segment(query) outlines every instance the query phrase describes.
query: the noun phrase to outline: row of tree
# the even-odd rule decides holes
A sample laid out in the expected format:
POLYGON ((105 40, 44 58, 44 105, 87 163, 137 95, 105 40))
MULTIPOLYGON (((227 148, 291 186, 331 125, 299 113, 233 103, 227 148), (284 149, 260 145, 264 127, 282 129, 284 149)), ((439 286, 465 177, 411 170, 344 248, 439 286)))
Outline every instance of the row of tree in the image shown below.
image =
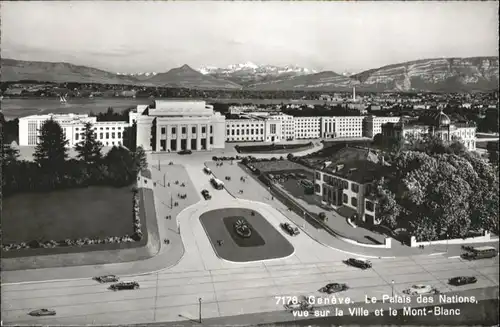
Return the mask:
POLYGON ((132 184, 136 179, 139 172, 147 168, 146 154, 140 146, 132 151, 123 147, 113 147, 106 155, 102 154, 102 145, 96 138, 91 123, 85 124, 83 140, 74 147, 78 154, 76 159, 69 159, 67 143, 62 129, 58 122, 51 120, 46 120, 40 130, 39 142, 33 155, 35 161, 18 160, 19 155, 17 150, 5 144, 2 156, 3 196, 7 196, 21 192, 46 191, 76 187, 82 187, 94 185, 110 185, 118 187, 132 184))
POLYGON ((393 228, 403 228, 420 241, 468 237, 472 232, 491 231, 499 233, 498 201, 499 202, 498 166, 489 163, 478 155, 468 151, 458 142, 447 144, 436 138, 431 137, 426 140, 407 145, 403 150, 393 149, 390 157, 391 173, 377 182, 376 192, 378 203, 376 210, 376 216, 381 219, 383 224, 393 228))

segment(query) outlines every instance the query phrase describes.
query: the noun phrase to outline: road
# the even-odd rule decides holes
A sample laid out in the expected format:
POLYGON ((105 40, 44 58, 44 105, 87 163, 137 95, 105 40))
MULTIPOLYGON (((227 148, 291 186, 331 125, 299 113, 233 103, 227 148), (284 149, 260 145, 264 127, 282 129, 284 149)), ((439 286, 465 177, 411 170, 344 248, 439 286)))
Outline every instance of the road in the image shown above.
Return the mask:
MULTIPOLYGON (((200 297, 202 301, 203 319, 275 311, 280 315, 284 314, 282 303, 277 303, 283 296, 312 295, 320 297, 319 288, 330 282, 347 283, 351 288, 341 295, 359 303, 366 296, 380 297, 384 294, 399 293, 417 283, 429 284, 444 292, 455 290, 469 290, 480 295, 485 287, 499 286, 498 258, 470 262, 439 255, 431 256, 426 255, 373 260, 373 269, 362 271, 341 262, 350 255, 320 244, 304 233, 294 237, 287 236, 278 226, 285 218, 281 212, 266 204, 234 198, 224 190, 216 191, 209 184, 209 176, 202 171, 204 161, 190 159, 184 164, 197 192, 204 188, 209 189, 213 197, 210 201, 201 201, 182 211, 177 218, 185 250, 184 255, 178 264, 171 268, 141 276, 120 276, 122 280, 138 281, 142 287, 138 290, 113 292, 90 278, 70 280, 2 284, 2 319, 4 324, 42 324, 46 325, 89 324, 125 324, 198 319, 200 297), (198 218, 202 212, 226 206, 243 206, 257 210, 291 242, 295 249, 294 254, 286 258, 250 263, 235 263, 222 260, 216 256, 198 218), (457 288, 447 285, 447 279, 459 275, 475 275, 478 279, 478 283, 457 288), (28 312, 42 307, 56 309, 56 317, 29 317, 28 312)), ((162 178, 164 171, 156 172, 152 172, 162 178)), ((179 163, 178 157, 174 157, 175 163, 179 163)))

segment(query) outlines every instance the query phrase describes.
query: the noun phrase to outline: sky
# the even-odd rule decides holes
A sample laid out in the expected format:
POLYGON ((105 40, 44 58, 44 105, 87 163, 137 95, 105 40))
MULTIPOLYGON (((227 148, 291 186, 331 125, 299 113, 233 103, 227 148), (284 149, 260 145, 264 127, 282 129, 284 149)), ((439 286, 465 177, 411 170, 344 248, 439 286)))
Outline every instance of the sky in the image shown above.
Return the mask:
POLYGON ((296 65, 320 71, 331 70, 339 73, 360 71, 417 59, 450 57, 498 56, 498 3, 470 1, 448 2, 373 2, 255 1, 154 1, 62 1, 30 1, 22 2, 0 1, 1 33, 0 49, 2 58, 40 61, 63 62, 89 66, 115 72, 162 72, 187 64, 196 69, 202 66, 226 67, 231 64, 250 62, 260 65, 296 65))

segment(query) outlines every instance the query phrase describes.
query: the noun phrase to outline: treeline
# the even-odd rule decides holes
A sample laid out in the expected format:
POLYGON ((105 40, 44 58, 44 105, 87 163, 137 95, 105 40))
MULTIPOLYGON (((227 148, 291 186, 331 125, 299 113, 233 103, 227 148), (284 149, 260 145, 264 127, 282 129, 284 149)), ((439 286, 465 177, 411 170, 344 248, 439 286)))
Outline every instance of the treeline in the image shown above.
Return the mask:
POLYGON ((120 112, 115 112, 113 108, 109 106, 106 112, 101 112, 96 114, 91 111, 88 116, 96 117, 98 122, 113 121, 121 121, 128 122, 129 120, 129 112, 134 109, 134 107, 128 108, 120 112))
POLYGON ((4 144, 2 155, 2 179, 3 187, 2 192, 4 197, 23 192, 44 192, 62 189, 84 187, 94 185, 105 185, 118 187, 130 185, 135 181, 139 172, 147 168, 146 154, 141 147, 132 152, 123 147, 113 147, 106 155, 102 155, 102 144, 95 139, 91 123, 85 123, 84 138, 76 147, 78 154, 76 159, 68 159, 67 141, 64 136, 61 126, 55 120, 47 120, 41 127, 39 144, 35 147, 34 161, 18 160, 19 155, 18 151, 4 144))

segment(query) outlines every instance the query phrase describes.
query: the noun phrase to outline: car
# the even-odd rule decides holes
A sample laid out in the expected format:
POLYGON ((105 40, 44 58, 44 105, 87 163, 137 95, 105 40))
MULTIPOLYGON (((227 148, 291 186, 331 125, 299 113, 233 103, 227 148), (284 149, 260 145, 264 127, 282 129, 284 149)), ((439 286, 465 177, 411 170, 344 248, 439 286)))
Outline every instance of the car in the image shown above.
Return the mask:
POLYGON ((435 294, 439 293, 439 291, 431 286, 430 285, 416 284, 417 285, 413 285, 408 289, 403 291, 404 294, 413 295, 435 294))
POLYGON ((292 311, 296 310, 305 311, 309 311, 309 312, 314 310, 313 306, 304 295, 300 295, 302 296, 295 297, 295 296, 290 298, 287 303, 284 304, 285 309, 288 310, 292 311))
POLYGON ((202 196, 206 199, 204 200, 208 200, 211 199, 211 196, 208 190, 205 189, 201 191, 202 196))
POLYGON ((187 155, 192 154, 192 151, 190 150, 182 150, 178 152, 178 154, 183 155, 187 155))
POLYGON ((459 286, 470 284, 473 284, 477 282, 477 278, 473 276, 458 276, 460 277, 455 277, 448 280, 450 281, 448 281, 450 285, 459 286))
POLYGON ((324 293, 330 294, 344 291, 349 289, 350 288, 346 285, 348 284, 334 283, 329 283, 320 289, 319 292, 324 293))
POLYGON ((365 259, 361 258, 350 258, 346 260, 345 259, 344 263, 351 266, 365 270, 366 269, 372 268, 372 263, 369 261, 365 259))
POLYGON ((102 276, 92 278, 100 283, 118 282, 119 278, 114 275, 106 275, 102 276))
POLYGON ((138 289, 139 287, 139 283, 135 282, 122 282, 114 284, 113 284, 108 288, 114 291, 121 290, 129 290, 138 289))
POLYGON ((290 235, 293 236, 300 234, 299 228, 291 226, 289 223, 281 223, 280 226, 283 229, 290 235))
POLYGON ((38 316, 36 317, 43 316, 52 316, 56 315, 56 311, 51 309, 47 309, 43 308, 45 309, 40 309, 29 312, 29 315, 34 316, 38 316))

